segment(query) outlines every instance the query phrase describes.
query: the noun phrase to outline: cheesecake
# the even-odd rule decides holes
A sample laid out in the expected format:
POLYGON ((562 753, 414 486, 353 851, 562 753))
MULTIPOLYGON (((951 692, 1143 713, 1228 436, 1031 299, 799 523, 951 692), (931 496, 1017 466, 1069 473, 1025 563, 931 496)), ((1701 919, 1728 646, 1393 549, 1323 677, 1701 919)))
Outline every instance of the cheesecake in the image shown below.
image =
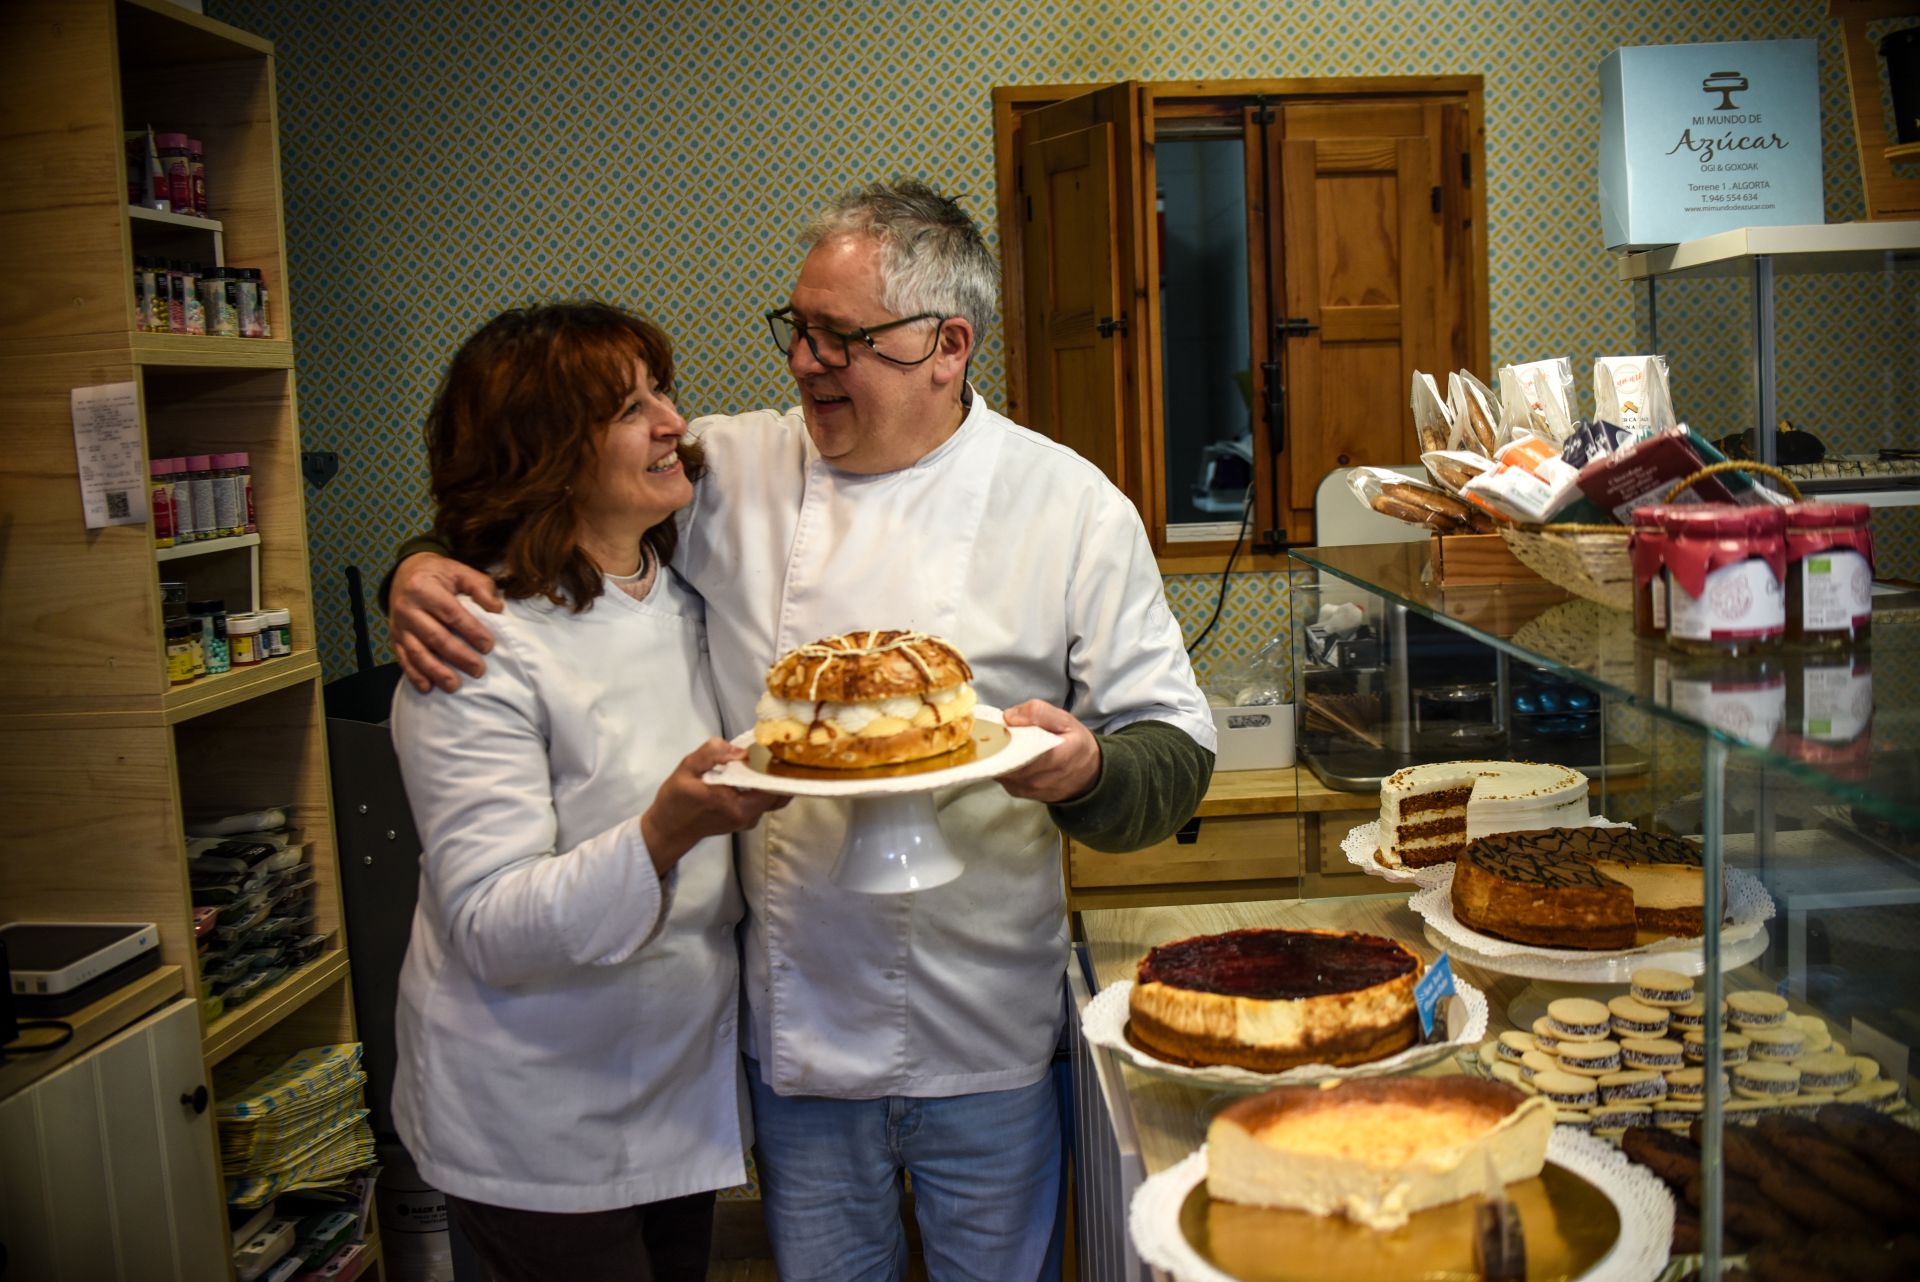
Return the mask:
POLYGON ((1544 1096, 1530 1096, 1506 1084, 1458 1076, 1423 1078, 1374 1078, 1346 1081, 1331 1087, 1284 1087, 1228 1105, 1212 1118, 1207 1135, 1207 1185, 1210 1198, 1235 1204, 1294 1209, 1321 1216, 1339 1215, 1377 1230, 1397 1229, 1420 1211, 1481 1194, 1489 1161, 1503 1183, 1528 1180, 1540 1173, 1553 1124, 1553 1107, 1544 1096))
POLYGON ((1183 1065, 1231 1065, 1258 1071, 1279 1071, 1307 1064, 1350 1066, 1384 1058, 1413 1044, 1420 1028, 1412 990, 1423 968, 1419 957, 1399 941, 1357 933, 1313 930, 1248 929, 1178 940, 1154 948, 1139 962, 1129 1000, 1128 1038, 1159 1059, 1183 1065))

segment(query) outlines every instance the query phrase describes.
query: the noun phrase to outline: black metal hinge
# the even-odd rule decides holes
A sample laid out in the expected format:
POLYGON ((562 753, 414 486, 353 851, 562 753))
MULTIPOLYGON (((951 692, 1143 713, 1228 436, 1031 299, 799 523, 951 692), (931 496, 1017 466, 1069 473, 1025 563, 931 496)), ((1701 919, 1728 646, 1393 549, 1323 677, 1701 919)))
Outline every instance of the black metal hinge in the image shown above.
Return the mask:
POLYGON ((1286 426, 1285 417, 1285 396, 1279 363, 1269 361, 1261 364, 1265 390, 1264 407, 1272 452, 1277 455, 1285 449, 1286 426))
POLYGON ((1442 209, 1442 188, 1436 185, 1431 188, 1430 197, 1431 208, 1432 212, 1438 214, 1442 209))
POLYGON ((1305 336, 1318 332, 1320 328, 1317 324, 1304 317, 1290 317, 1276 321, 1274 326, 1276 338, 1305 336))
POLYGON ((1107 317, 1102 317, 1097 324, 1096 328, 1102 337, 1111 337, 1116 333, 1128 333, 1128 322, 1126 316, 1123 312, 1119 318, 1107 317))
POLYGON ((1471 187, 1471 156, 1467 153, 1460 153, 1460 166, 1461 182, 1464 187, 1471 187))

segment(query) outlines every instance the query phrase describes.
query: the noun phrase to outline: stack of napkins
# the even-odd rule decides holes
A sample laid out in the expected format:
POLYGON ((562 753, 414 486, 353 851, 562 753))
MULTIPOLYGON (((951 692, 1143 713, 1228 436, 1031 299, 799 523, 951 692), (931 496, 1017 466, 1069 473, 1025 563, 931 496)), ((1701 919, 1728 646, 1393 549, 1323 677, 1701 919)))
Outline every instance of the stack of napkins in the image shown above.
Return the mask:
POLYGON ((374 1161, 374 1140, 367 1119, 359 1042, 310 1048, 288 1056, 240 1056, 222 1065, 217 1076, 218 1128, 229 1203, 240 1206, 256 1206, 283 1192, 329 1184, 374 1161))

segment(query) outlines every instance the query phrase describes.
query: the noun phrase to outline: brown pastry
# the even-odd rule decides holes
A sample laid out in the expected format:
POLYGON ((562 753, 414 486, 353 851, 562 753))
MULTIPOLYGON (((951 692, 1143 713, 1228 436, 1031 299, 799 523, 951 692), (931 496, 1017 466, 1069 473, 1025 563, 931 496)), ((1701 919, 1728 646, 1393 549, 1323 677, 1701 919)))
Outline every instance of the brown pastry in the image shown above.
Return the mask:
POLYGON ((1701 1166, 1700 1147, 1685 1136, 1653 1127, 1632 1127, 1623 1132, 1619 1146, 1628 1157, 1646 1167, 1668 1184, 1678 1189, 1684 1189, 1689 1181, 1700 1174, 1701 1166))
POLYGON ((1828 1104, 1819 1109, 1814 1119, 1821 1128, 1855 1154, 1866 1159, 1883 1175, 1911 1196, 1920 1196, 1920 1133, 1890 1119, 1876 1110, 1858 1105, 1828 1104))
POLYGON ((1497 445, 1497 433, 1487 408, 1483 406, 1478 396, 1469 390, 1465 398, 1468 415, 1469 435, 1484 453, 1491 457, 1497 445))
POLYGON ((1701 1227, 1698 1214, 1692 1207, 1676 1202, 1671 1248, 1672 1254, 1694 1254, 1701 1251, 1701 1227))
POLYGON ((1816 1184, 1853 1203, 1890 1229, 1920 1217, 1920 1200, 1884 1179, 1875 1167, 1837 1142, 1814 1121, 1792 1116, 1774 1116, 1761 1118, 1753 1129, 1816 1184))
MULTIPOLYGON (((1778 1211, 1754 1182, 1729 1173, 1723 1180, 1724 1226, 1727 1232, 1750 1241, 1759 1241, 1788 1236, 1798 1231, 1778 1211)), ((1702 1177, 1697 1175, 1688 1181, 1684 1195, 1688 1204, 1697 1212, 1701 1207, 1703 1199, 1702 1177)))
POLYGON ((1908 1235, 1891 1240, 1866 1238, 1839 1232, 1820 1232, 1801 1239, 1782 1238, 1757 1245, 1748 1252, 1748 1267, 1757 1282, 1911 1282, 1920 1270, 1920 1240, 1908 1235))
POLYGON ((756 710, 755 738, 775 760, 803 766, 850 769, 917 761, 949 752, 971 743, 975 701, 969 664, 949 642, 923 633, 900 630, 873 630, 832 637, 794 649, 775 663, 766 676, 767 691, 756 710))

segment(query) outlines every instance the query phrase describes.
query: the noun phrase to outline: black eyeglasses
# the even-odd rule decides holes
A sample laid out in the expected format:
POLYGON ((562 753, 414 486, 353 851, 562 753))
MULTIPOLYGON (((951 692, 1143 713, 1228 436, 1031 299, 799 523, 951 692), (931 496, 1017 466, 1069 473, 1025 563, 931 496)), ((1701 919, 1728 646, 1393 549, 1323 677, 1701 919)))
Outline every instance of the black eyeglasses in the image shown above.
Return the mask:
POLYGON ((902 366, 915 366, 930 358, 937 351, 939 330, 950 317, 932 313, 924 313, 844 333, 820 325, 803 322, 794 317, 790 307, 768 312, 766 317, 777 350, 785 357, 790 357, 795 341, 804 340, 815 359, 822 365, 831 368, 844 368, 850 363, 853 344, 860 343, 881 358, 902 366), (907 360, 880 351, 875 341, 876 337, 889 331, 927 320, 937 321, 927 351, 918 358, 907 360))

